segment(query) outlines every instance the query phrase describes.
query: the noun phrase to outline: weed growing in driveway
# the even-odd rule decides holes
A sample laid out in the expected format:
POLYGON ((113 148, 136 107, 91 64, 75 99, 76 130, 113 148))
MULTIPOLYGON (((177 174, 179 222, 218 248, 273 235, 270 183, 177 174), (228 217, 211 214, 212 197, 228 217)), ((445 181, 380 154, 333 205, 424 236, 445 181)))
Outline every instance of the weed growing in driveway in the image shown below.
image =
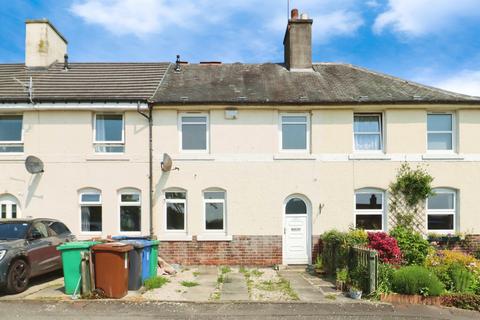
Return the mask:
POLYGON ((232 271, 230 267, 226 266, 222 266, 221 268, 221 272, 222 274, 226 274, 232 271))
POLYGON ((254 277, 259 277, 263 275, 265 273, 262 271, 257 270, 259 269, 254 269, 252 270, 251 271, 251 275, 256 276, 254 277))
POLYGON ((180 282, 181 285, 185 287, 194 287, 199 285, 199 283, 192 281, 184 281, 180 282))
POLYGON ((280 277, 278 281, 274 281, 270 280, 264 281, 261 282, 256 285, 256 288, 260 290, 273 292, 274 291, 278 291, 289 297, 292 300, 299 300, 299 298, 296 292, 292 289, 289 281, 281 277, 280 277))
POLYGON ((222 284, 223 284, 225 280, 223 275, 219 275, 217 278, 217 285, 222 284))
POLYGON ((200 273, 198 272, 194 272, 192 273, 193 275, 194 276, 196 277, 199 276, 200 273))
POLYGON ((337 296, 336 298, 336 295, 332 294, 327 294, 326 293, 325 298, 331 300, 336 300, 337 296))
POLYGON ((170 280, 162 276, 158 276, 153 278, 147 279, 144 283, 144 285, 147 290, 150 290, 162 287, 164 285, 169 282, 170 282, 170 280))

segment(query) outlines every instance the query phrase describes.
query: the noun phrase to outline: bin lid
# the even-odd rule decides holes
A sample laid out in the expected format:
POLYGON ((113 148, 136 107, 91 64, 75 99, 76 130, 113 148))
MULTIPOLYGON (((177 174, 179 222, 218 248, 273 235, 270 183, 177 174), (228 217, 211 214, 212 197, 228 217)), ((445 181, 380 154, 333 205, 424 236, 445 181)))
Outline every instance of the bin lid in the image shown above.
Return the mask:
POLYGON ((114 242, 110 243, 106 243, 94 245, 92 248, 93 251, 99 251, 118 252, 127 252, 133 249, 134 248, 130 245, 125 243, 117 242, 114 242))
POLYGON ((94 245, 101 243, 102 242, 96 241, 76 241, 74 242, 68 242, 61 245, 57 247, 57 250, 63 251, 61 250, 81 249, 85 249, 89 248, 94 245))
POLYGON ((112 236, 111 238, 114 240, 148 240, 149 238, 149 236, 129 236, 120 235, 116 236, 112 236))
POLYGON ((139 240, 132 240, 126 239, 128 240, 122 240, 119 242, 131 245, 135 248, 143 248, 148 245, 145 241, 139 240))

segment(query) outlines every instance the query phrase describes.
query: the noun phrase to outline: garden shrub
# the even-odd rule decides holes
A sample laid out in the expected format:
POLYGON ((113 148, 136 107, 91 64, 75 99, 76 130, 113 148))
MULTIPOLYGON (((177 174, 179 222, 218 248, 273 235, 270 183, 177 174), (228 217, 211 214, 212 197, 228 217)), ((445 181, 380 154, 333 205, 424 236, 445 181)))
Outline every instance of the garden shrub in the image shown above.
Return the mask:
POLYGON ((368 285, 368 271, 366 266, 360 265, 358 265, 353 268, 348 270, 348 280, 349 284, 363 291, 367 291, 368 285))
POLYGON ((427 256, 431 250, 430 245, 428 241, 424 239, 420 233, 400 226, 398 226, 390 231, 390 236, 394 237, 397 241, 399 247, 402 253, 402 259, 405 264, 410 265, 423 265, 427 256))
POLYGON ((437 276, 426 268, 421 266, 405 266, 394 272, 392 279, 392 288, 394 292, 402 294, 420 294, 426 296, 438 296, 444 292, 444 286, 437 276))
POLYGON ((456 292, 463 293, 467 292, 470 288, 473 282, 473 274, 468 270, 464 267, 460 265, 455 265, 451 268, 450 273, 453 285, 453 290, 456 292))
POLYGON ((364 246, 368 244, 368 235, 366 231, 361 229, 351 229, 345 236, 346 244, 352 246, 364 246))
POLYGON ((442 297, 442 304, 446 306, 459 308, 463 309, 470 310, 480 311, 480 295, 470 294, 450 294, 442 297))
POLYGON ((392 292, 392 285, 393 273, 394 275, 396 269, 392 266, 393 265, 383 263, 379 263, 378 268, 378 281, 377 292, 376 290, 377 295, 383 293, 387 294, 392 292))
POLYGON ((399 247, 395 238, 389 236, 384 232, 369 232, 368 235, 369 242, 368 247, 378 251, 379 260, 384 263, 397 264, 401 262, 401 252, 399 247))
POLYGON ((425 265, 432 270, 445 285, 448 291, 456 291, 453 276, 453 270, 459 266, 463 267, 465 269, 470 273, 472 277, 468 291, 480 293, 480 262, 472 256, 461 252, 449 250, 442 250, 431 253, 427 257, 425 265))
POLYGON ((327 272, 334 274, 337 268, 344 268, 347 263, 348 247, 346 244, 346 233, 335 230, 331 230, 322 234, 320 238, 323 244, 322 255, 323 264, 327 272))

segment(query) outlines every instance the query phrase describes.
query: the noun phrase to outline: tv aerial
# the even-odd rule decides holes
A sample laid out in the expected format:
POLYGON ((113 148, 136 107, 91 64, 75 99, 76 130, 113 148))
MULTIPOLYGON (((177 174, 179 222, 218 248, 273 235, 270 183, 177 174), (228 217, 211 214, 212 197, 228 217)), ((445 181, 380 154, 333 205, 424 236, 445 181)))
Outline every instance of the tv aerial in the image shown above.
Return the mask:
POLYGON ((34 174, 43 173, 44 171, 44 163, 38 157, 32 156, 28 156, 25 161, 25 165, 26 169, 29 173, 34 174))

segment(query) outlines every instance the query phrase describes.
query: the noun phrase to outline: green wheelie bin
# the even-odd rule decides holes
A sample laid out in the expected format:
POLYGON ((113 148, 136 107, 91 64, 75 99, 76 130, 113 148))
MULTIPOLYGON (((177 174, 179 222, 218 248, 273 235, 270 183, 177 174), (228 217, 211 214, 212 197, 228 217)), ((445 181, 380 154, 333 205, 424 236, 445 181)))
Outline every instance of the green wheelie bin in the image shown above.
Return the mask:
POLYGON ((65 294, 71 295, 75 293, 75 291, 79 292, 81 287, 80 281, 81 277, 81 252, 89 251, 91 246, 101 243, 97 241, 78 241, 76 242, 71 242, 65 243, 57 247, 57 250, 61 251, 64 278, 65 290, 65 294))
POLYGON ((158 266, 158 251, 159 241, 157 240, 150 240, 152 244, 151 248, 150 263, 150 277, 153 278, 157 276, 158 266))

